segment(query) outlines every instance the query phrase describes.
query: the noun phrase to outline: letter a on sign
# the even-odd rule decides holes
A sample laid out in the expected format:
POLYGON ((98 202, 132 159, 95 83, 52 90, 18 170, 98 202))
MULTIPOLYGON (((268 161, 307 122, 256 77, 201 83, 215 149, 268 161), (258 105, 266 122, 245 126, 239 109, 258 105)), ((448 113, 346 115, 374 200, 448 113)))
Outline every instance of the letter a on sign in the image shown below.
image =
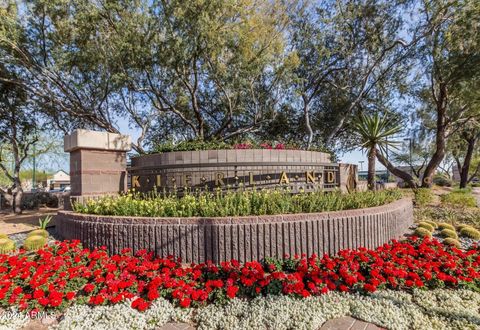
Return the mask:
POLYGON ((282 172, 279 180, 279 184, 287 184, 289 183, 289 179, 286 172, 282 172))
POLYGON ((132 178, 131 187, 134 188, 140 187, 139 178, 139 176, 132 176, 132 178))

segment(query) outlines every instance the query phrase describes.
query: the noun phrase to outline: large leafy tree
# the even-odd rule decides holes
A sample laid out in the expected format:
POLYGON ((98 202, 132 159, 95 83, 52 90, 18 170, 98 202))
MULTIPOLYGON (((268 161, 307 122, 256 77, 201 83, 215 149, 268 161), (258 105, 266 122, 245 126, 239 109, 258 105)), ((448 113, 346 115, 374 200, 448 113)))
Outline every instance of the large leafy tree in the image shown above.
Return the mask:
MULTIPOLYGON (((25 162, 33 145, 38 140, 35 133, 36 127, 36 122, 30 106, 27 93, 14 83, 4 82, 0 82, 0 171, 7 180, 7 188, 0 188, 0 193, 8 202, 11 206, 13 211, 17 213, 22 213, 21 202, 22 202, 23 190, 21 182, 20 173, 22 166, 25 162)), ((0 65, 0 77, 5 77, 9 79, 15 79, 12 73, 7 70, 4 66, 0 65)))
POLYGON ((414 31, 412 36, 406 41, 402 39, 401 28, 405 9, 409 8, 404 3, 378 0, 370 1, 323 1, 307 7, 293 16, 290 28, 290 45, 298 58, 294 69, 288 102, 296 109, 301 121, 298 128, 305 134, 302 138, 308 148, 314 143, 331 146, 342 136, 342 132, 349 129, 348 123, 361 108, 369 108, 375 102, 385 102, 386 98, 392 97, 395 82, 402 79, 405 70, 400 70, 400 64, 404 62, 410 51, 420 38, 418 31, 414 31))
POLYGON ((118 133, 117 119, 124 118, 141 132, 134 149, 142 153, 146 137, 155 140, 171 135, 175 137, 206 139, 225 139, 257 130, 271 118, 281 94, 279 90, 288 59, 283 46, 283 30, 287 22, 288 3, 242 0, 143 1, 135 0, 93 2, 76 0, 58 0, 54 1, 32 1, 22 6, 22 12, 10 9, 8 19, 2 20, 0 40, 2 61, 14 65, 25 78, 16 82, 31 93, 43 110, 54 118, 59 126, 67 131, 74 127, 94 127, 118 133))

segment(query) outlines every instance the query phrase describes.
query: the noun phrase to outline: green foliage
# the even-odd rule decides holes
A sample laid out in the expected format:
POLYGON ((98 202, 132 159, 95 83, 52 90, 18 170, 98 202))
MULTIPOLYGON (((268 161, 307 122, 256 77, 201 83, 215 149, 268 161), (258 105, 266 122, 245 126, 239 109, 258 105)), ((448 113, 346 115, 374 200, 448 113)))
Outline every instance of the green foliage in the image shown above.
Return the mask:
POLYGON ((452 180, 447 177, 446 175, 442 174, 436 174, 433 179, 433 183, 438 186, 445 187, 451 187, 452 185, 452 180))
POLYGON ((416 205, 420 206, 424 206, 432 202, 434 198, 434 196, 430 188, 419 188, 414 190, 414 194, 415 198, 414 199, 416 205))
POLYGON ((25 250, 30 251, 37 250, 42 247, 46 244, 47 240, 45 237, 38 235, 34 235, 26 238, 24 242, 24 246, 23 246, 25 250))
POLYGON ((8 238, 8 235, 2 233, 1 235, 0 233, 0 239, 8 238))
POLYGON ((11 252, 15 250, 15 243, 11 239, 5 238, 0 238, 0 254, 5 254, 11 252))
POLYGON ((458 239, 458 235, 455 230, 447 229, 443 229, 441 232, 442 237, 448 238, 447 237, 455 239, 458 239))
POLYGON ((419 237, 431 237, 432 235, 432 233, 428 230, 424 228, 418 227, 417 227, 414 232, 414 236, 415 235, 419 237))
POLYGON ((432 232, 436 229, 433 226, 426 222, 420 222, 418 225, 419 228, 424 228, 431 232, 432 232))
POLYGON ((464 228, 460 229, 460 235, 475 239, 480 239, 480 231, 479 231, 474 228, 470 227, 466 226, 468 227, 462 227, 464 228))
POLYGON ((47 238, 49 236, 48 232, 44 229, 37 229, 28 233, 27 237, 36 236, 41 236, 45 238, 47 238))
POLYGON ((388 190, 377 192, 357 192, 349 194, 343 194, 339 192, 326 193, 322 192, 304 193, 292 195, 288 190, 259 190, 228 192, 205 192, 189 193, 180 198, 170 194, 154 194, 144 195, 132 193, 117 197, 105 197, 98 200, 89 200, 83 205, 78 203, 74 205, 74 210, 81 213, 92 214, 127 216, 167 217, 190 217, 194 216, 209 217, 234 216, 263 215, 301 213, 333 211, 371 207, 385 204, 399 199, 403 196, 399 190, 388 190))
MULTIPOLYGON (((50 223, 52 219, 52 215, 51 217, 50 215, 39 219, 39 228, 45 230, 47 227, 48 223, 50 223)), ((47 235, 48 237, 48 232, 47 235)))
POLYGON ((184 151, 210 150, 228 149, 232 149, 232 145, 229 144, 222 141, 212 140, 213 141, 192 140, 187 141, 182 141, 178 143, 174 143, 170 141, 155 145, 152 152, 161 152, 184 151))
POLYGON ((461 244, 457 239, 449 237, 448 237, 443 240, 444 245, 445 244, 455 246, 457 248, 461 248, 461 244))
POLYGON ((450 230, 455 231, 455 230, 454 226, 448 223, 439 223, 438 226, 439 229, 442 230, 446 229, 450 230))
POLYGON ((475 207, 477 206, 475 197, 472 195, 470 190, 468 189, 457 189, 447 194, 441 196, 441 199, 442 203, 453 206, 458 207, 475 207))

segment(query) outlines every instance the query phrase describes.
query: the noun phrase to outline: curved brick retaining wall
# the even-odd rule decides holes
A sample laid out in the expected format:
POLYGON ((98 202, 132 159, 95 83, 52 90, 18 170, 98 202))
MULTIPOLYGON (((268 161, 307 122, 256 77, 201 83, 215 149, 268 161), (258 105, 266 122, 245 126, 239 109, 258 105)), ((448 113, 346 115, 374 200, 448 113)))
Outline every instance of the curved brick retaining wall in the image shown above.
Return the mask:
POLYGON ((56 230, 64 239, 80 239, 86 247, 106 246, 111 253, 118 253, 124 248, 132 248, 136 251, 141 249, 154 250, 158 256, 173 255, 180 258, 185 262, 203 262, 209 259, 217 263, 225 260, 236 259, 240 261, 259 260, 265 257, 282 257, 286 254, 292 255, 304 253, 308 255, 328 253, 332 254, 346 248, 356 248, 361 246, 372 248, 379 246, 395 238, 401 238, 413 221, 413 211, 411 199, 403 199, 383 206, 363 209, 333 212, 263 216, 206 218, 165 218, 123 217, 87 215, 64 211, 60 211, 56 220, 56 230))

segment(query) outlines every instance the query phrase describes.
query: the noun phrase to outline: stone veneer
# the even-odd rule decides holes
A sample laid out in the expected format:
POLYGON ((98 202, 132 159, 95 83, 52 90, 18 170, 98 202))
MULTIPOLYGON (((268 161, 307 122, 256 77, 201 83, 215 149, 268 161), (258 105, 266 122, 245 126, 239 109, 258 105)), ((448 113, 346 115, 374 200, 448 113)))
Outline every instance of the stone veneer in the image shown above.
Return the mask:
MULTIPOLYGON (((293 192, 322 190, 326 191, 340 189, 347 191, 355 189, 351 187, 347 188, 347 182, 350 177, 356 179, 356 165, 332 163, 329 154, 321 152, 298 150, 256 149, 233 149, 226 150, 179 151, 137 156, 132 158, 131 166, 128 170, 131 180, 131 187, 143 192, 166 189, 181 190, 185 187, 199 189, 207 189, 212 190, 216 188, 233 189, 239 187, 250 188, 270 188, 280 186, 288 186, 293 192)), ((351 182, 350 186, 355 184, 351 182)))
POLYGON ((171 255, 182 258, 183 262, 203 262, 209 259, 216 263, 234 258, 240 261, 260 260, 266 257, 282 257, 286 254, 291 255, 304 253, 321 255, 325 253, 333 254, 342 249, 364 247, 375 248, 393 239, 401 238, 413 222, 413 207, 410 199, 402 199, 395 202, 377 207, 362 209, 320 213, 261 216, 205 218, 159 218, 86 215, 61 210, 56 219, 56 230, 65 239, 79 239, 87 247, 106 246, 110 253, 118 253, 124 248, 131 248, 135 251, 145 249, 155 252, 157 256, 164 257, 171 255))

